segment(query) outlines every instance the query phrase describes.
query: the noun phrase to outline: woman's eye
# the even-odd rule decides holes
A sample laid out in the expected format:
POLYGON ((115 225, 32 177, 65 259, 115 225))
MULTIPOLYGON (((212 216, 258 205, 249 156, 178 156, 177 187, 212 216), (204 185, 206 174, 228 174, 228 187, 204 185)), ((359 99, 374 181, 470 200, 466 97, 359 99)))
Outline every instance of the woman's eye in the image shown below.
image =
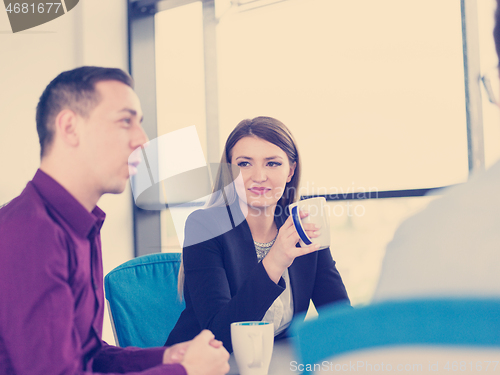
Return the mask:
POLYGON ((282 164, 278 162, 272 162, 272 161, 267 164, 272 167, 281 166, 282 164))
POLYGON ((241 167, 245 167, 249 165, 249 162, 245 161, 238 163, 238 166, 241 167))
POLYGON ((131 118, 125 118, 120 121, 126 124, 129 125, 130 125, 131 121, 132 121, 131 118))

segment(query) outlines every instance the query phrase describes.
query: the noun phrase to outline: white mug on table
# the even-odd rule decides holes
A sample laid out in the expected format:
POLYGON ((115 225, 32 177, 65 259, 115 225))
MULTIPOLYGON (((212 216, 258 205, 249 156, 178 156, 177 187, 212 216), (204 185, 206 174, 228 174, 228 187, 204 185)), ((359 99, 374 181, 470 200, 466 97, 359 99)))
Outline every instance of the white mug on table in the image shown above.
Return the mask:
POLYGON ((236 322, 231 324, 231 338, 234 354, 240 375, 267 375, 273 351, 274 337, 274 327, 273 323, 258 321, 250 321, 246 322, 236 322))

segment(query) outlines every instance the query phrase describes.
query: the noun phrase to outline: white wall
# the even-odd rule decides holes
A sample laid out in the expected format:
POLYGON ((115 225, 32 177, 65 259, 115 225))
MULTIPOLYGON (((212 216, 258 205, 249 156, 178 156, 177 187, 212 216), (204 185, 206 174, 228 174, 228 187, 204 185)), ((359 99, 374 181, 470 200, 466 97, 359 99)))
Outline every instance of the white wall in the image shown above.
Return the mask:
MULTIPOLYGON (((117 67, 127 70, 127 35, 126 0, 82 0, 74 9, 67 14, 48 23, 26 31, 12 34, 6 12, 0 9, 0 112, 2 121, 0 131, 0 205, 17 196, 32 177, 39 165, 39 147, 35 122, 35 109, 40 95, 47 84, 60 72, 83 65, 93 65, 117 67)), ((120 195, 107 195, 100 200, 99 206, 108 214, 102 233, 104 274, 133 256, 132 215, 132 201, 130 189, 120 195)), ((103 338, 109 343, 115 343, 106 310, 103 338)))

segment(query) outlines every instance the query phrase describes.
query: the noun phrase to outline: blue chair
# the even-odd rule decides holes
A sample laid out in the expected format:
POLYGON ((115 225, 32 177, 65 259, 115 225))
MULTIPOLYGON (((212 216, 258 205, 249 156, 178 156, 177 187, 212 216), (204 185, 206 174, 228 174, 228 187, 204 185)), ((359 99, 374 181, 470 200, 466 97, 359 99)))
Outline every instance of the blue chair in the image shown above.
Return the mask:
POLYGON ((122 347, 133 346, 144 348, 150 347, 163 346, 169 334, 185 306, 184 302, 179 299, 177 291, 177 283, 181 257, 181 253, 156 253, 135 258, 117 267, 106 275, 104 280, 105 292, 109 306, 110 314, 117 345, 122 347))
MULTIPOLYGON (((354 352, 360 358, 367 353, 375 353, 375 357, 384 351, 388 353, 395 348, 409 348, 412 353, 416 350, 424 350, 423 354, 435 353, 439 350, 463 350, 459 353, 471 349, 475 353, 486 350, 500 350, 500 299, 449 298, 451 299, 429 299, 383 302, 353 309, 342 306, 331 306, 319 310, 319 319, 308 321, 295 320, 292 325, 293 343, 301 364, 318 364, 316 371, 320 370, 322 362, 339 356, 344 359, 354 352)), ((429 369, 437 363, 428 363, 429 369)), ((441 362, 441 371, 447 362, 441 362)), ((456 364, 448 363, 449 369, 456 364)), ((309 372, 313 371, 314 367, 309 367, 309 372)), ((326 368, 329 362, 324 362, 326 368)))

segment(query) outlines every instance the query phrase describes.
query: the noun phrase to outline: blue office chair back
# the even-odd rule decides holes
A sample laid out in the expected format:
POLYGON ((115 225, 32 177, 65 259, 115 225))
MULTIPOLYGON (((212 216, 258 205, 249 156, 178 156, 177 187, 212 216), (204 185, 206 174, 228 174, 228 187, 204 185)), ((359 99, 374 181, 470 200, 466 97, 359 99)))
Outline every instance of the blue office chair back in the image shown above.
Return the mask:
POLYGON ((185 306, 184 301, 180 301, 177 291, 177 283, 181 257, 181 253, 156 253, 135 258, 119 266, 107 274, 104 281, 106 297, 109 304, 111 318, 117 344, 122 347, 133 346, 145 348, 163 345, 185 306))
POLYGON ((370 348, 397 346, 481 347, 500 347, 500 299, 483 299, 456 298, 452 299, 431 299, 384 302, 357 308, 334 305, 320 310, 318 319, 310 321, 296 319, 292 325, 293 343, 302 363, 313 364, 352 351, 370 348))

